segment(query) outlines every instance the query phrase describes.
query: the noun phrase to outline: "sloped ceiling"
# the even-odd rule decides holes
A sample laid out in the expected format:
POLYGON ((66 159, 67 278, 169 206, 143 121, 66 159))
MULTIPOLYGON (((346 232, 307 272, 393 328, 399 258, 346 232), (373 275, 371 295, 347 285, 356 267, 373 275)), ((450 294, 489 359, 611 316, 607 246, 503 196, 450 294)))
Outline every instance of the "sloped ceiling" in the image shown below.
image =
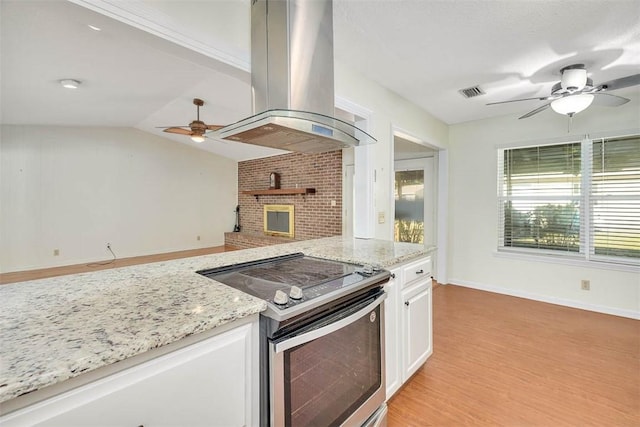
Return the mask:
MULTIPOLYGON (((206 101, 200 112, 200 119, 211 124, 229 124, 251 114, 250 95, 250 74, 244 69, 248 64, 231 56, 225 57, 238 62, 229 64, 167 41, 149 33, 67 1, 53 0, 49 1, 2 1, 1 32, 2 63, 1 86, 2 123, 69 126, 109 126, 134 127, 180 143, 191 145, 236 160, 255 158, 276 154, 282 151, 211 139, 197 145, 187 137, 165 133, 157 127, 186 125, 196 118, 196 108, 192 102, 195 97, 206 101), (65 90, 57 82, 63 78, 73 78, 83 82, 78 90, 65 90), (89 25, 96 27, 101 31, 92 30, 89 25)), ((227 46, 219 44, 211 50, 222 53, 227 46)), ((189 40, 197 35, 189 34, 183 37, 189 40)))

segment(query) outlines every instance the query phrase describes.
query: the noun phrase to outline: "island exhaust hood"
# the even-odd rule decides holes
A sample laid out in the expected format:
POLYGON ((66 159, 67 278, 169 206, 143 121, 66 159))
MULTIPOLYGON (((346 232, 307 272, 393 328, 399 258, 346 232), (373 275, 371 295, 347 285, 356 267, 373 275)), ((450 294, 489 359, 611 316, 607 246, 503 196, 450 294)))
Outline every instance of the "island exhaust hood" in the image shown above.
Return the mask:
POLYGON ((291 151, 304 152, 322 152, 377 142, 373 137, 349 123, 333 117, 334 111, 333 14, 331 0, 251 0, 251 70, 253 109, 255 115, 220 129, 216 134, 223 139, 291 151))

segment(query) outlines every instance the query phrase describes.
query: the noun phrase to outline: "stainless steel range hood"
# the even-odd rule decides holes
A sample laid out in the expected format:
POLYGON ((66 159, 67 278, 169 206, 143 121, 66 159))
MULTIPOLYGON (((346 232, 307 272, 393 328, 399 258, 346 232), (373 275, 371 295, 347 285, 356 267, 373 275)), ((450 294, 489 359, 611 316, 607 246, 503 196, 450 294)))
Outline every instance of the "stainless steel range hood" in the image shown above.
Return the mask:
POLYGON ((256 115, 224 127, 215 133, 223 139, 297 152, 322 152, 377 142, 374 138, 351 124, 333 117, 334 111, 333 18, 331 0, 252 0, 251 11, 251 43, 253 111, 256 115))

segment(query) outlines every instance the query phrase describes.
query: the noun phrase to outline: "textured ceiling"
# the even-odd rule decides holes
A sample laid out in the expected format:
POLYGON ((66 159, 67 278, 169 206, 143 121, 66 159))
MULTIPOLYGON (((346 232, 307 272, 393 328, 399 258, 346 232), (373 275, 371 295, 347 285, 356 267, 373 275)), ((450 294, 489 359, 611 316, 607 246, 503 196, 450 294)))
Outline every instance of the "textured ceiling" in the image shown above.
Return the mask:
MULTIPOLYGON (((89 8, 61 0, 35 1, 1 1, 2 94, 2 123, 114 126, 132 126, 167 137, 156 126, 185 125, 195 118, 194 96, 206 100, 200 116, 208 123, 226 124, 250 114, 249 59, 249 0, 184 1, 144 0, 72 0, 89 8), (81 78, 85 83, 80 91, 63 91, 56 83, 59 78, 81 78), (145 17, 147 24, 126 25, 128 13, 145 17), (160 30, 183 46, 177 45, 150 34, 160 30), (97 33, 87 28, 90 22, 104 29, 97 33), (117 16, 118 22, 104 15, 117 16), (114 15, 113 9, 125 11, 114 15)), ((542 104, 537 100, 486 107, 487 102, 546 95, 559 79, 559 69, 572 63, 585 63, 595 84, 640 72, 640 1, 506 0, 334 0, 334 38, 336 59, 404 97, 449 124, 508 114, 522 114, 542 104), (478 84, 487 95, 465 100, 457 90, 478 84)), ((271 152, 239 144, 206 141, 201 148, 238 160, 266 155, 271 152)), ((187 137, 170 136, 174 140, 191 145, 187 137)), ((540 120, 554 112, 546 111, 529 120, 540 120)), ((615 92, 621 95, 638 87, 615 92)))
POLYGON ((460 1, 432 0, 359 1, 334 0, 335 55, 360 72, 420 106, 445 122, 451 124, 517 112, 524 113, 540 105, 537 101, 497 106, 485 106, 487 102, 548 95, 552 85, 560 79, 559 69, 569 64, 584 63, 595 83, 640 73, 640 1, 628 1, 563 1, 464 0, 460 1), (463 98, 457 91, 478 84, 487 94, 470 100, 463 98))

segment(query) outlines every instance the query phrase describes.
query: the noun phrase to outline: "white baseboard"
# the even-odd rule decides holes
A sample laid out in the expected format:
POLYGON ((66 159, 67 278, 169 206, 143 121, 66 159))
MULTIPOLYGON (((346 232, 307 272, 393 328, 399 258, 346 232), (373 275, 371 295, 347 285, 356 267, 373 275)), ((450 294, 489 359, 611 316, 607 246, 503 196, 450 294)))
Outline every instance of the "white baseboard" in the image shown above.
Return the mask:
POLYGON ((485 291, 544 302, 569 307, 618 316, 640 320, 640 311, 629 310, 587 303, 566 299, 546 296, 533 293, 479 283, 459 279, 451 278, 449 284, 485 291))

